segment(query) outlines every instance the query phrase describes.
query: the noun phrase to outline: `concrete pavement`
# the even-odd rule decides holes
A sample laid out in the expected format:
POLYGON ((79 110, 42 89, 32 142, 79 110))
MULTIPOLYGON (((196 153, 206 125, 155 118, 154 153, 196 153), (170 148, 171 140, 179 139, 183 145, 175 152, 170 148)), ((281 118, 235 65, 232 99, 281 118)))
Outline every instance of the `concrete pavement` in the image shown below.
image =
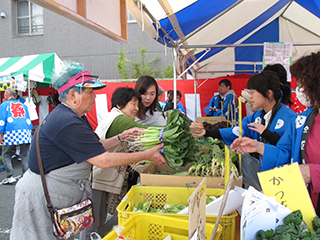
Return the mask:
MULTIPOLYGON (((12 184, 4 185, 0 185, 0 239, 3 240, 9 240, 10 231, 11 231, 13 213, 14 201, 14 190, 16 182, 12 184)), ((14 171, 14 175, 15 177, 19 175, 21 175, 21 165, 19 160, 15 159, 14 158, 13 163, 14 171)), ((5 170, 0 172, 0 183, 5 177, 6 179, 6 172, 5 170)))
MULTIPOLYGON (((0 184, 0 240, 9 240, 10 238, 10 230, 11 232, 13 213, 14 205, 15 183, 11 184, 4 185, 0 184)), ((13 158, 14 176, 16 177, 20 175, 21 175, 21 164, 19 160, 13 158)), ((118 217, 114 216, 106 223, 106 233, 107 233, 111 230, 112 230, 113 225, 117 225, 117 218, 118 217)), ((6 179, 6 171, 4 170, 5 171, 0 171, 0 183, 5 177, 6 179)), ((74 239, 77 240, 79 236, 77 234, 74 239)))

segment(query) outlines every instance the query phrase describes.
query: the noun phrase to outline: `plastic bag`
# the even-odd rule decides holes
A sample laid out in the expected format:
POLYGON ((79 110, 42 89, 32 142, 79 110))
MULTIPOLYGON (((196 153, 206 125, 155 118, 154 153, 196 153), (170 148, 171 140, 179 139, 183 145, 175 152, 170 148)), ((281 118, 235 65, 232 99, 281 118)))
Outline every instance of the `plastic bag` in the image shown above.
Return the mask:
POLYGON ((243 176, 243 184, 246 189, 250 186, 253 186, 256 190, 261 191, 263 191, 262 190, 259 179, 257 173, 260 172, 260 160, 253 157, 249 154, 247 153, 243 153, 242 156, 241 160, 243 176))

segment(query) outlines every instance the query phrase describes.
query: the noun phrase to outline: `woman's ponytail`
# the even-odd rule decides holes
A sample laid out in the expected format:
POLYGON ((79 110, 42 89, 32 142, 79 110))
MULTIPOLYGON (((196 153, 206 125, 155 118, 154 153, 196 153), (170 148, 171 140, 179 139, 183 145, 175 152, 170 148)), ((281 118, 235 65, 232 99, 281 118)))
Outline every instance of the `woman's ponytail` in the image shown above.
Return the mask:
POLYGON ((280 88, 282 92, 282 95, 281 102, 286 105, 287 105, 288 103, 289 107, 291 107, 293 103, 292 104, 291 97, 291 88, 290 86, 286 84, 287 85, 280 84, 280 88))

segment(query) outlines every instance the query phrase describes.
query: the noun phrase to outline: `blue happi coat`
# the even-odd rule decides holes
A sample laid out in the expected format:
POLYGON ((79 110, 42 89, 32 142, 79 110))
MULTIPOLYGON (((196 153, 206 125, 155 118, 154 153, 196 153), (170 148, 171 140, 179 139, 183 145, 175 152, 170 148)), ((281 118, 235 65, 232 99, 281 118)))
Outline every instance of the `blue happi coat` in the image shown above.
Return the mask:
POLYGON ((282 137, 278 141, 276 146, 265 144, 264 154, 262 160, 261 171, 269 170, 270 169, 290 163, 296 162, 300 162, 300 150, 302 135, 305 125, 309 116, 314 109, 310 108, 305 111, 299 114, 296 118, 291 120, 289 123, 287 130, 282 137))
POLYGON ((3 139, 3 145, 15 145, 26 144, 31 142, 31 132, 33 127, 30 119, 28 110, 26 105, 13 98, 11 98, 0 105, 0 132, 4 134, 3 139))
POLYGON ((217 109, 217 111, 215 112, 211 110, 207 109, 204 110, 204 113, 208 115, 206 116, 225 116, 228 121, 232 120, 232 118, 236 119, 236 121, 238 117, 237 114, 237 109, 236 102, 235 97, 236 99, 235 92, 232 90, 230 90, 225 96, 225 98, 221 109, 218 109, 219 97, 220 95, 218 94, 212 97, 212 98, 206 108, 211 107, 213 107, 217 109), (229 111, 231 108, 232 113, 229 111))
MULTIPOLYGON (((277 112, 274 117, 270 125, 269 130, 272 132, 277 133, 281 137, 284 133, 287 127, 290 120, 296 118, 297 114, 283 104, 281 102, 281 108, 277 112)), ((255 122, 256 123, 261 124, 262 118, 262 113, 263 109, 255 112, 249 116, 245 117, 242 122, 242 130, 243 128, 242 136, 261 141, 260 134, 253 130, 249 129, 247 124, 255 122)), ((221 135, 223 139, 227 145, 231 145, 234 140, 239 137, 239 128, 237 125, 236 127, 221 129, 219 130, 221 135)))

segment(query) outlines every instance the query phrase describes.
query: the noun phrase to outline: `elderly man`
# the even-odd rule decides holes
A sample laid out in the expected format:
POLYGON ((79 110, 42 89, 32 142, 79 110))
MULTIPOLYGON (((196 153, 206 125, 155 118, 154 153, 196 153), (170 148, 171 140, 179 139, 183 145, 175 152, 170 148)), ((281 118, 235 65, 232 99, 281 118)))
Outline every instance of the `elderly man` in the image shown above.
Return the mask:
POLYGON ((2 180, 1 184, 10 184, 16 182, 16 180, 13 175, 14 173, 12 164, 11 159, 11 152, 16 146, 20 146, 20 150, 22 169, 22 175, 28 168, 28 156, 29 148, 31 140, 31 135, 32 125, 27 107, 27 106, 20 102, 16 98, 16 90, 10 88, 5 91, 4 96, 5 102, 0 105, 0 143, 3 144, 2 151, 3 163, 7 174, 6 178, 2 180))

